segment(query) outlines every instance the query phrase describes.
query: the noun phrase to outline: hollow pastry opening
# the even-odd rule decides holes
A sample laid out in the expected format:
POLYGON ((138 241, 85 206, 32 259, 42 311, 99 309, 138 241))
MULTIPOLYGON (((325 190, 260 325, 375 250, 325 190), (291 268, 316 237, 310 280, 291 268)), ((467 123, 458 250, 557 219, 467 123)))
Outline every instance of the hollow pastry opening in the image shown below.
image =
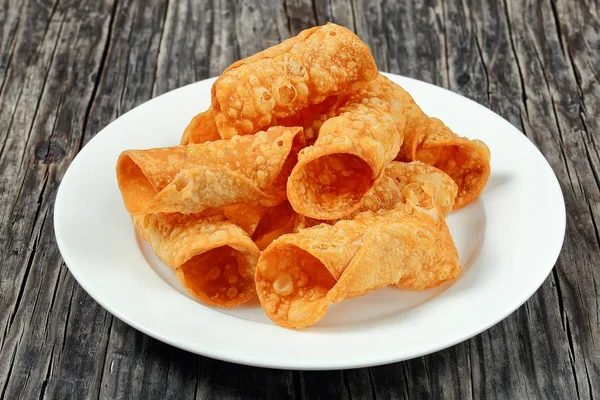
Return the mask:
POLYGON ((261 299, 261 303, 269 317, 288 327, 298 328, 310 325, 321 319, 330 302, 323 300, 336 283, 336 281, 325 265, 315 257, 306 251, 292 245, 276 245, 262 255, 257 272, 257 290, 261 299))
POLYGON ((312 218, 321 219, 336 219, 341 218, 355 211, 359 206, 360 201, 373 184, 371 167, 357 155, 342 153, 322 156, 304 165, 302 172, 303 176, 293 184, 300 185, 299 190, 303 202, 309 204, 293 204, 294 208, 302 214, 312 218))
POLYGON ((477 145, 470 143, 466 143, 462 145, 443 145, 416 150, 415 159, 433 166, 443 171, 455 181, 458 187, 458 193, 453 208, 455 210, 460 208, 467 204, 480 194, 489 176, 489 163, 484 157, 477 145))
POLYGON ((193 257, 180 266, 178 275, 183 284, 194 296, 207 303, 223 307, 231 307, 242 303, 250 298, 254 292, 254 281, 251 268, 242 253, 228 246, 222 246, 197 255, 193 257))
POLYGON ((129 155, 124 154, 118 159, 117 172, 118 183, 120 187, 124 203, 129 213, 133 214, 137 214, 143 211, 146 206, 158 192, 140 168, 129 155))

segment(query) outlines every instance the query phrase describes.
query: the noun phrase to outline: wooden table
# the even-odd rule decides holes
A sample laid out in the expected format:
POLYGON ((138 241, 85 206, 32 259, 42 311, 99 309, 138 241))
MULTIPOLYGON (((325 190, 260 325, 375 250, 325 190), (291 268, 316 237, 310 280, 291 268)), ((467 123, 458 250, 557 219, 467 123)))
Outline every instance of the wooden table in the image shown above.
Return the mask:
POLYGON ((272 398, 425 398, 433 395, 456 399, 483 398, 600 399, 600 310, 598 306, 600 277, 600 5, 597 0, 454 0, 384 1, 381 6, 367 0, 314 2, 295 0, 273 6, 270 1, 183 1, 47 0, 7 0, 0 3, 0 398, 8 399, 149 398, 155 399, 272 398), (104 126, 135 106, 171 89, 220 73, 231 62, 273 45, 307 27, 330 20, 352 28, 369 44, 381 70, 402 74, 449 88, 494 110, 521 130, 544 152, 560 181, 569 213, 564 248, 555 268, 538 292, 506 320, 468 341, 429 356, 385 366, 343 371, 317 372, 281 371, 240 366, 187 353, 152 339, 111 316, 84 292, 64 265, 55 243, 52 220, 54 197, 66 168, 82 146, 104 126))

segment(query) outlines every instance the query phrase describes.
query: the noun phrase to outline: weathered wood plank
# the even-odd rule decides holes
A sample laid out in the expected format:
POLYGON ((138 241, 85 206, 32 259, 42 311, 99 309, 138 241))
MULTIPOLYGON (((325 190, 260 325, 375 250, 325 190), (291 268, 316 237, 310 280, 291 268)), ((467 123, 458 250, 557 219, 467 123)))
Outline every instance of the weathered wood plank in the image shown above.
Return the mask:
MULTIPOLYGON (((0 209, 0 257, 2 261, 1 275, 0 326, 3 332, 0 351, 0 366, 1 398, 29 398, 42 397, 47 393, 54 369, 64 355, 63 349, 74 282, 64 267, 53 237, 52 206, 60 178, 77 151, 87 103, 93 92, 93 77, 99 66, 110 17, 111 2, 69 2, 44 4, 32 1, 21 4, 21 8, 4 9, 9 13, 19 13, 18 28, 9 28, 13 35, 10 59, 6 64, 6 77, 0 93, 0 131, 4 140, 0 157, 0 202, 5 206, 0 209)), ((92 374, 99 361, 96 356, 83 359, 70 359, 70 365, 92 374)), ((89 384, 88 380, 74 382, 64 375, 78 394, 89 384)))
POLYGON ((0 361, 0 398, 45 398, 334 398, 591 398, 600 396, 600 372, 598 286, 600 188, 599 170, 600 96, 600 14, 594 1, 537 0, 496 2, 489 0, 422 0, 411 2, 324 1, 290 0, 275 4, 265 1, 215 1, 97 2, 60 1, 45 3, 4 1, 0 6, 0 205, 0 237, 0 361), (63 265, 54 242, 51 219, 53 198, 63 172, 82 144, 119 115, 158 94, 205 77, 218 75, 229 63, 277 43, 311 25, 331 21, 353 28, 371 47, 380 68, 448 87, 493 109, 514 124, 539 146, 556 172, 564 192, 568 211, 567 240, 555 271, 528 303, 500 324, 469 341, 425 357, 385 366, 345 371, 317 372, 278 371, 240 366, 189 354, 151 339, 110 316, 79 287, 63 265))
POLYGON ((197 387, 197 399, 207 400, 212 399, 226 399, 235 398, 244 399, 248 398, 257 399, 278 399, 283 398, 298 399, 291 377, 293 372, 289 371, 257 368, 237 365, 207 358, 200 356, 199 371, 199 379, 197 387))
POLYGON ((344 0, 333 0, 329 1, 313 1, 314 9, 316 13, 317 23, 321 25, 330 22, 335 22, 336 24, 344 26, 356 32, 356 27, 352 2, 344 0))
POLYGON ((301 32, 302 30, 307 29, 319 24, 318 19, 318 14, 315 2, 308 0, 284 0, 285 13, 287 20, 287 31, 290 36, 294 36, 301 32))
MULTIPOLYGON (((101 75, 96 77, 97 86, 94 98, 89 107, 89 116, 84 133, 85 142, 102 127, 122 113, 150 98, 156 73, 156 62, 161 34, 160 25, 164 18, 167 5, 137 4, 121 2, 114 7, 109 33, 110 41, 104 51, 104 59, 101 68, 101 75)), ((119 350, 118 344, 125 343, 135 347, 135 343, 127 340, 132 335, 141 340, 152 340, 129 328, 120 341, 111 340, 121 323, 103 311, 96 308, 95 303, 78 285, 72 294, 74 300, 71 305, 70 313, 83 317, 69 324, 70 329, 63 346, 65 352, 83 360, 96 359, 93 380, 93 387, 84 392, 88 398, 97 398, 103 396, 108 392, 111 399, 116 390, 120 390, 124 393, 137 393, 134 387, 125 389, 117 384, 125 377, 138 377, 137 372, 127 371, 122 374, 109 374, 115 369, 115 362, 107 356, 119 350), (90 329, 90 323, 101 318, 104 322, 103 326, 93 325, 98 329, 90 329), (89 354, 89 344, 95 353, 89 354)), ((88 381, 89 370, 73 368, 73 364, 66 359, 57 366, 58 379, 55 386, 49 389, 49 398, 68 398, 82 392, 81 388, 71 388, 60 379, 88 381)), ((149 393, 157 392, 156 387, 163 387, 156 381, 166 380, 166 373, 164 377, 149 380, 157 385, 146 385, 142 388, 149 393)))
MULTIPOLYGON (((211 4, 207 2, 179 1, 170 1, 165 16, 157 60, 156 77, 154 83, 153 97, 155 96, 196 81, 207 78, 212 75, 217 75, 219 71, 210 71, 211 46, 213 39, 212 32, 215 26, 211 4)), ((219 16, 217 27, 221 20, 219 16)))
MULTIPOLYGON (((0 32, 0 89, 4 86, 8 69, 12 63, 13 57, 16 47, 18 32, 22 20, 21 16, 23 5, 23 1, 5 1, 0 6, 0 25, 2 28, 0 32)), ((0 132, 0 138, 5 138, 6 132, 0 132)), ((0 144, 4 141, 0 139, 0 144)))
POLYGON ((592 398, 600 395, 600 345, 596 339, 600 332, 598 309, 600 271, 594 266, 600 258, 600 251, 597 227, 600 186, 597 178, 598 145, 593 133, 597 136, 600 86, 595 74, 599 65, 598 52, 591 49, 600 47, 600 28, 596 9, 582 1, 573 3, 557 2, 557 9, 551 2, 532 1, 507 5, 507 13, 515 22, 513 28, 522 39, 514 45, 521 65, 527 65, 523 72, 529 110, 525 128, 533 133, 533 139, 547 158, 560 180, 569 214, 565 244, 556 269, 557 288, 559 288, 564 326, 573 359, 573 370, 577 386, 577 394, 583 398, 592 398), (529 21, 530 29, 524 29, 520 24, 522 20, 529 21), (564 18, 564 24, 560 23, 559 17, 564 18))
MULTIPOLYGON (((90 107, 90 117, 85 134, 85 140, 89 140, 99 129, 126 111, 151 98, 157 75, 157 58, 163 35, 162 29, 167 11, 167 1, 152 4, 143 2, 119 2, 116 6, 113 18, 111 40, 105 54, 105 64, 99 80, 96 95, 90 107)), ((166 393, 168 359, 151 358, 151 352, 144 352, 145 357, 133 356, 132 352, 138 351, 148 346, 140 344, 151 339, 126 326, 122 322, 107 316, 110 322, 104 329, 90 333, 94 343, 102 344, 102 353, 96 356, 103 360, 96 372, 99 376, 95 396, 105 398, 116 398, 120 396, 137 396, 131 398, 144 398, 153 395, 164 397, 166 393), (153 369, 135 368, 135 360, 148 361, 143 365, 152 366, 153 369)), ((74 296, 80 296, 81 301, 72 305, 72 313, 82 313, 92 300, 79 287, 74 296)), ((77 335, 69 336, 66 345, 69 352, 76 354, 82 346, 77 335)), ((63 369, 69 371, 69 366, 64 364, 63 369)), ((77 372, 64 374, 79 376, 77 372)))
MULTIPOLYGON (((471 356, 474 381, 478 383, 474 388, 475 397, 485 396, 490 397, 520 396, 541 397, 555 396, 562 397, 575 396, 576 391, 568 363, 562 362, 568 354, 567 337, 563 331, 558 309, 559 297, 551 277, 527 304, 500 325, 473 339, 471 356), (514 372, 506 371, 515 363, 525 367, 514 372), (498 373, 490 374, 488 365, 495 363, 501 368, 495 367, 498 373), (548 379, 557 375, 559 379, 548 379), (493 354, 494 358, 486 359, 493 354)), ((451 79, 451 89, 460 92, 467 88, 466 96, 478 93, 487 94, 484 103, 523 130, 522 120, 527 113, 527 105, 520 100, 531 96, 523 83, 521 65, 514 50, 514 43, 521 37, 514 27, 515 21, 506 14, 505 4, 494 2, 472 2, 469 7, 474 34, 474 43, 483 67, 485 82, 480 82, 480 86, 469 89, 469 84, 459 86, 466 76, 456 75, 457 79, 451 79)), ((449 49, 460 47, 458 38, 449 49)), ((457 54, 453 59, 458 60, 463 57, 457 54)), ((520 26, 526 23, 516 22, 520 26)), ((468 74, 471 80, 474 74, 468 74)), ((481 97, 476 99, 482 103, 481 97)))
MULTIPOLYGON (((232 19, 235 24, 235 28, 230 30, 230 33, 236 32, 234 37, 229 36, 225 30, 223 37, 232 41, 234 43, 229 43, 225 42, 225 46, 239 48, 239 53, 235 59, 222 59, 226 62, 223 69, 231 63, 239 58, 244 58, 277 44, 291 36, 287 26, 287 21, 283 4, 261 0, 261 1, 248 2, 246 1, 240 2, 236 10, 236 16, 232 19)), ((217 61, 220 56, 216 53, 217 61)), ((220 35, 216 34, 215 39, 220 35)))

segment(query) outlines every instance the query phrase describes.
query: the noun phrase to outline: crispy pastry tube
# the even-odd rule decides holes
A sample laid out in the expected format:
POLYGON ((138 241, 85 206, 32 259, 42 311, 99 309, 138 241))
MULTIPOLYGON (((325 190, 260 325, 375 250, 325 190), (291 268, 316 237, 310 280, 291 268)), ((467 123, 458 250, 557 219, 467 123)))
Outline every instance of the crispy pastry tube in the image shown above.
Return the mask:
POLYGON ((366 193, 372 188, 383 173, 388 163, 394 159, 402 143, 405 118, 399 95, 400 87, 381 74, 375 81, 355 83, 352 91, 338 111, 336 116, 325 121, 321 127, 316 142, 302 151, 288 181, 287 192, 289 200, 296 212, 311 218, 326 220, 340 219, 359 210, 366 193))
POLYGON ((273 206, 286 199, 285 187, 287 178, 297 159, 297 152, 305 145, 300 128, 275 127, 255 135, 192 145, 158 149, 125 151, 120 156, 117 166, 117 177, 126 208, 132 215, 163 212, 200 213, 208 209, 224 207, 239 203, 266 206, 273 206))
MULTIPOLYGON (((358 212, 387 210, 397 207, 399 203, 404 203, 408 201, 406 194, 414 198, 414 192, 422 191, 436 203, 442 216, 446 216, 451 211, 457 192, 457 185, 449 176, 442 171, 432 166, 418 161, 409 163, 393 162, 386 167, 385 174, 367 194, 364 201, 357 213, 346 216, 342 219, 352 219, 358 212)), ((337 221, 325 221, 310 218, 297 214, 293 232, 323 223, 334 223, 337 221)), ((417 204, 413 200, 412 205, 417 204)))
POLYGON ((353 83, 377 78, 377 67, 367 45, 348 29, 328 22, 328 24, 303 31, 297 36, 233 64, 225 70, 212 87, 212 107, 219 132, 222 138, 226 139, 234 136, 251 134, 274 123, 278 119, 290 117, 309 105, 320 103, 329 96, 347 91, 353 83))
POLYGON ((213 141, 221 139, 214 118, 214 114, 211 108, 195 116, 194 116, 185 130, 181 141, 181 145, 194 144, 192 143, 199 144, 209 141, 213 141))
POLYGON ((340 103, 345 100, 343 95, 335 95, 329 97, 320 103, 304 108, 297 113, 289 117, 282 119, 276 121, 275 125, 294 127, 292 126, 302 126, 307 146, 313 145, 317 138, 321 127, 326 120, 335 116, 342 104, 340 103))
MULTIPOLYGON (((303 127, 306 145, 311 145, 315 142, 320 128, 325 121, 334 116, 340 105, 339 103, 342 96, 333 95, 329 97, 320 103, 306 107, 290 117, 274 120, 270 126, 303 127)), ((220 139, 219 134, 214 119, 214 115, 212 109, 206 111, 195 116, 187 127, 182 138, 181 143, 183 145, 194 143, 203 143, 207 141, 212 141, 220 139)))
POLYGON ((488 148, 482 141, 469 139, 459 136, 453 132, 439 119, 428 117, 414 101, 412 97, 402 89, 405 106, 406 124, 404 132, 404 142, 396 159, 400 161, 422 161, 444 171, 458 184, 458 193, 453 208, 455 210, 462 208, 477 198, 483 190, 488 180, 490 173, 490 153, 488 148))
POLYGON ((135 227, 140 234, 151 246, 158 257, 167 265, 172 268, 184 287, 195 297, 205 303, 221 307, 233 307, 241 304, 253 297, 255 292, 254 277, 255 268, 260 252, 254 243, 242 229, 228 221, 217 218, 208 218, 196 215, 171 214, 156 214, 136 215, 132 217, 135 227))
MULTIPOLYGON (((388 210, 397 207, 398 203, 406 203, 405 193, 412 193, 415 187, 426 192, 440 207, 440 211, 443 216, 447 215, 452 208, 457 191, 457 184, 443 171, 424 163, 417 161, 409 163, 392 162, 386 167, 385 174, 367 194, 358 212, 341 219, 351 219, 359 212, 370 211, 388 210), (412 189, 409 192, 405 191, 406 186, 412 189)), ((334 223, 337 221, 325 221, 310 218, 297 214, 293 232, 323 223, 334 223)))
POLYGON ((369 192, 361 207, 361 211, 376 211, 380 209, 390 209, 399 201, 404 201, 402 191, 407 185, 415 183, 423 185, 428 184, 431 185, 424 186, 424 190, 432 190, 428 194, 438 203, 444 216, 448 214, 452 209, 457 193, 458 187, 451 177, 439 169, 419 161, 415 161, 410 163, 396 162, 392 162, 386 167, 384 175, 374 188, 369 192))
POLYGON ((255 276, 257 291, 262 307, 271 320, 282 327, 291 328, 303 328, 319 321, 325 314, 330 304, 348 298, 360 296, 389 285, 421 290, 433 287, 456 277, 460 270, 457 252, 451 237, 438 224, 445 224, 443 218, 435 222, 428 214, 407 206, 393 210, 360 213, 353 220, 342 220, 333 225, 323 224, 279 237, 263 251, 259 260, 255 276))

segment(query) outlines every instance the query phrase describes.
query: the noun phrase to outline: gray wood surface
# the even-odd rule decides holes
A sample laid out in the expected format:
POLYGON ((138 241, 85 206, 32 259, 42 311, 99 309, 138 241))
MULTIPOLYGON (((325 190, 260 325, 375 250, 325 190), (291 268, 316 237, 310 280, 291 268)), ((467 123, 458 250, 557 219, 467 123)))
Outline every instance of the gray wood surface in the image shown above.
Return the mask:
POLYGON ((423 0, 408 1, 328 0, 249 1, 133 0, 1 0, 0 13, 0 397, 8 399, 117 399, 314 398, 402 399, 406 398, 491 399, 600 399, 600 313, 599 302, 600 261, 600 5, 597 0, 423 0), (281 371, 240 366, 194 355, 166 345, 136 331, 106 312, 81 289, 62 262, 53 234, 52 209, 57 187, 71 160, 91 137, 124 112, 166 91, 219 73, 231 62, 277 43, 307 27, 333 20, 354 30, 369 44, 381 69, 444 86, 493 109, 526 134, 546 156, 560 180, 568 211, 566 242, 555 269, 535 295, 506 320, 470 340, 443 351, 409 361, 379 367, 327 372, 281 371))

